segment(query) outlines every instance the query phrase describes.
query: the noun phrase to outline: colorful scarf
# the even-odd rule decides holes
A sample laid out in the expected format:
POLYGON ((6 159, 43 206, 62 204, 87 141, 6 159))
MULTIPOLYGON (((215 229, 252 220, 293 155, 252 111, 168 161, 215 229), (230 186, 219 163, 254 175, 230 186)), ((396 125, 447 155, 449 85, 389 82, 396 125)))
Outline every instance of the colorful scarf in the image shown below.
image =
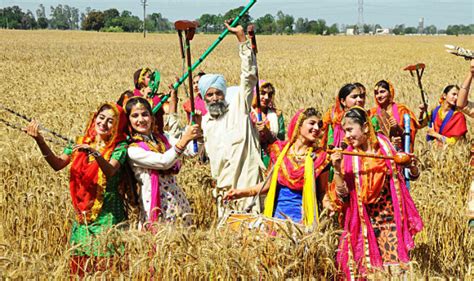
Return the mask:
MULTIPOLYGON (((451 108, 443 119, 439 111, 441 109, 441 105, 438 105, 433 111, 431 118, 431 122, 435 131, 442 135, 446 137, 461 137, 465 135, 467 131, 466 119, 463 113, 451 108)), ((428 136, 428 140, 433 140, 433 138, 428 136)))
MULTIPOLYGON (((137 134, 132 137, 132 142, 131 146, 137 146, 147 151, 151 151, 159 153, 163 153, 172 147, 171 146, 166 137, 162 134, 155 134, 156 143, 152 141, 147 137, 137 134)), ((150 208, 149 221, 154 222, 158 220, 161 210, 160 186, 159 181, 159 176, 160 172, 157 170, 150 170, 151 178, 151 197, 150 208)), ((180 162, 178 161, 172 168, 165 172, 167 174, 178 174, 180 167, 180 162)))
MULTIPOLYGON (((381 189, 380 187, 370 186, 362 179, 362 175, 368 172, 366 167, 362 167, 360 157, 356 156, 344 155, 344 179, 348 186, 349 190, 349 203, 345 206, 344 213, 345 217, 344 226, 344 230, 340 240, 339 250, 337 256, 337 262, 339 266, 345 274, 348 280, 354 272, 365 276, 374 268, 383 269, 383 262, 379 251, 377 242, 371 222, 366 209, 366 203, 363 202, 362 194, 367 193, 367 189, 381 189)), ((385 164, 390 174, 390 189, 396 227, 396 233, 398 244, 397 252, 400 262, 405 263, 409 263, 409 258, 408 251, 414 248, 414 242, 413 238, 415 234, 421 231, 423 224, 413 201, 405 185, 403 175, 400 168, 391 160, 385 160, 385 164)), ((397 152, 386 137, 380 134, 377 137, 379 152, 384 155, 391 156, 397 152)), ((350 146, 349 151, 354 150, 350 146)))
MULTIPOLYGON (((77 151, 72 156, 72 165, 70 171, 70 192, 78 223, 90 223, 95 221, 102 209, 104 197, 103 197, 107 183, 107 179, 103 172, 99 167, 97 161, 86 153, 81 151, 77 151)), ((95 126, 95 122, 98 114, 105 105, 111 107, 115 114, 115 118, 109 141, 105 142, 104 147, 97 149, 105 160, 110 160, 111 155, 118 143, 126 139, 124 132, 127 122, 126 116, 123 112, 122 108, 114 103, 105 103, 99 107, 97 111, 92 117, 89 122, 84 136, 77 141, 77 144, 88 144, 93 146, 97 136, 95 126)))
POLYGON ((318 221, 319 217, 317 205, 315 180, 322 172, 329 162, 328 158, 326 153, 320 150, 314 153, 312 147, 308 149, 305 159, 304 165, 299 165, 292 160, 287 154, 289 148, 295 141, 304 117, 303 110, 299 110, 292 119, 288 131, 288 141, 277 141, 269 147, 270 152, 270 156, 274 164, 274 168, 271 180, 269 191, 266 198, 264 211, 264 215, 268 217, 273 217, 276 198, 277 182, 293 190, 302 191, 303 195, 303 221, 305 225, 312 226, 315 220, 318 221), (318 155, 313 159, 314 154, 318 155))
POLYGON ((325 147, 328 145, 333 145, 336 147, 340 147, 343 140, 345 134, 341 124, 344 114, 344 110, 341 104, 337 93, 336 95, 335 105, 328 110, 323 116, 322 120, 324 125, 323 126, 324 133, 323 137, 321 141, 321 146, 325 147), (329 139, 329 131, 332 130, 333 139, 329 139))
MULTIPOLYGON (((420 127, 417 120, 418 120, 414 113, 406 106, 402 104, 394 102, 395 92, 393 85, 390 81, 385 80, 389 85, 390 102, 392 110, 392 115, 395 120, 400 127, 400 128, 404 128, 404 122, 403 118, 404 114, 410 114, 410 151, 413 151, 414 147, 417 128, 420 127)), ((372 118, 372 116, 377 116, 382 130, 387 136, 389 136, 388 121, 385 114, 383 114, 383 110, 381 106, 375 97, 375 93, 379 87, 374 88, 374 96, 377 106, 371 109, 369 114, 372 118)))

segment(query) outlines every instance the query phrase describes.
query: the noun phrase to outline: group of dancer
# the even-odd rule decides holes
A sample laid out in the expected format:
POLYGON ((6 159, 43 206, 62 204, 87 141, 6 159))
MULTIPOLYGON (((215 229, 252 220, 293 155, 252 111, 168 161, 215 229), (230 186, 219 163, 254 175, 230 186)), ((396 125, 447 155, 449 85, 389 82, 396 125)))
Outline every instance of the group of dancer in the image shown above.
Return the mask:
MULTIPOLYGON (((180 158, 199 156, 204 163, 207 158, 216 187, 213 193, 218 207, 218 216, 223 218, 229 206, 226 202, 233 201, 235 210, 243 210, 253 203, 253 212, 263 212, 264 216, 288 220, 315 229, 319 221, 319 215, 324 208, 338 214, 342 232, 336 261, 345 278, 368 276, 378 270, 395 274, 406 269, 409 263, 409 250, 414 247, 414 235, 422 229, 423 223, 405 184, 406 180, 415 180, 420 174, 415 161, 396 162, 392 159, 405 146, 403 115, 410 115, 410 154, 414 147, 417 130, 429 125, 428 136, 440 145, 449 145, 463 140, 467 131, 465 115, 474 116, 473 103, 466 101, 474 72, 474 62, 461 88, 455 85, 447 86, 440 98, 440 105, 420 120, 406 105, 395 102, 394 86, 384 79, 375 84, 374 95, 377 106, 369 110, 364 108, 367 94, 365 87, 359 83, 345 84, 339 91, 334 105, 324 114, 316 107, 300 109, 291 119, 286 134, 283 114, 275 105, 276 88, 269 82, 260 80, 260 108, 256 101, 257 68, 251 46, 241 26, 231 27, 226 23, 226 28, 237 36, 241 61, 240 85, 231 94, 222 75, 200 73, 194 77, 194 92, 199 93, 195 101, 196 113, 191 114, 196 124, 180 127, 177 112, 177 92, 171 89, 169 104, 154 114, 152 109, 160 102, 160 96, 150 96, 150 68, 139 69, 134 75, 135 90, 124 92, 117 103, 108 102, 100 105, 86 127, 85 134, 73 145, 66 147, 61 155, 56 155, 43 139, 38 121, 32 121, 25 130, 36 142, 48 164, 57 172, 70 164, 70 192, 76 216, 70 240, 74 248, 71 264, 71 274, 85 274, 88 259, 111 259, 119 250, 107 244, 105 248, 96 237, 128 219, 123 199, 136 191, 139 208, 139 228, 153 232, 162 223, 192 224, 192 210, 184 192, 177 183, 176 176, 180 169, 180 158), (256 117, 261 113, 263 117, 261 121, 256 117)), ((190 114, 189 100, 182 106, 190 114)), ((428 109, 420 105, 422 113, 428 109)))

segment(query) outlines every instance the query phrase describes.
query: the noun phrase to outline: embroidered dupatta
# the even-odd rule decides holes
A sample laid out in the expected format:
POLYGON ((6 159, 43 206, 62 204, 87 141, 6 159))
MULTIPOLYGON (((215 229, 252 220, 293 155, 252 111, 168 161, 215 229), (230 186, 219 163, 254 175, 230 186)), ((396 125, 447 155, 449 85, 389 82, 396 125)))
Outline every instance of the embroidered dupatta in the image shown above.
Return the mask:
MULTIPOLYGON (((158 221, 161 211, 160 185, 159 180, 159 170, 152 169, 150 170, 151 182, 151 196, 149 220, 150 222, 154 222, 158 221)), ((166 137, 162 134, 154 135, 157 142, 156 144, 140 135, 134 135, 132 138, 133 143, 130 145, 139 147, 147 151, 151 151, 159 153, 163 153, 172 147, 166 137)), ((178 174, 180 167, 180 163, 179 161, 167 172, 173 174, 178 174)))
MULTIPOLYGON (((441 117, 439 111, 441 109, 441 105, 440 105, 434 109, 431 117, 431 121, 433 125, 434 130, 440 134, 447 137, 461 137, 465 135, 467 131, 466 119, 463 113, 457 110, 450 109, 443 120, 441 117)), ((431 138, 427 140, 433 140, 431 138)))
MULTIPOLYGON (((104 198, 103 198, 107 183, 107 178, 99 166, 96 160, 85 152, 77 151, 72 155, 70 174, 70 192, 78 223, 90 223, 95 221, 102 209, 104 198)), ((96 140, 97 135, 95 127, 95 122, 99 113, 104 106, 108 106, 113 110, 115 117, 112 127, 110 138, 105 142, 105 146, 101 148, 96 148, 105 160, 109 161, 113 151, 119 142, 124 141, 126 138, 124 131, 126 127, 127 120, 122 108, 114 103, 103 103, 90 120, 86 129, 85 135, 78 140, 76 144, 87 144, 92 145, 96 140)))
POLYGON ((303 110, 299 110, 292 119, 288 129, 288 141, 277 141, 269 147, 270 154, 274 167, 269 190, 265 202, 264 215, 268 217, 273 217, 276 199, 277 182, 293 190, 302 191, 303 195, 303 221, 306 226, 313 226, 315 221, 318 222, 319 218, 316 194, 316 179, 322 172, 329 162, 327 154, 319 149, 314 152, 312 147, 308 149, 305 159, 304 165, 299 165, 292 160, 287 154, 290 147, 294 142, 299 132, 300 127, 303 120, 303 110))
MULTIPOLYGON (((386 81, 389 85, 390 101, 391 112, 393 117, 400 128, 404 129, 404 122, 403 118, 404 114, 410 114, 410 151, 414 150, 415 139, 417 131, 420 126, 414 113, 406 106, 402 104, 394 102, 395 92, 392 82, 386 81)), ((377 116, 379 123, 384 134, 389 138, 390 128, 386 115, 390 113, 384 112, 376 98, 375 99, 377 106, 370 109, 369 116, 377 116)), ((374 92, 378 89, 376 88, 374 92)), ((402 140, 403 143, 403 137, 402 140)))
MULTIPOLYGON (((374 231, 368 214, 366 209, 366 205, 362 201, 361 194, 367 188, 373 188, 365 185, 361 179, 361 175, 366 172, 364 167, 361 167, 360 157, 356 156, 344 155, 343 159, 344 163, 344 179, 348 186, 349 192, 349 203, 343 208, 344 218, 344 230, 340 240, 339 250, 336 259, 338 265, 342 270, 348 280, 355 272, 364 276, 371 272, 373 268, 382 268, 383 264, 374 231)), ((398 258, 401 263, 406 263, 410 262, 408 253, 414 246, 413 236, 422 230, 423 224, 413 201, 406 187, 401 169, 391 160, 385 160, 385 164, 388 169, 390 177, 390 189, 393 206, 394 219, 396 226, 397 248, 398 258)), ((377 137, 379 148, 379 152, 388 156, 394 155, 396 151, 387 138, 380 133, 377 137)), ((354 150, 350 146, 349 151, 354 150)))

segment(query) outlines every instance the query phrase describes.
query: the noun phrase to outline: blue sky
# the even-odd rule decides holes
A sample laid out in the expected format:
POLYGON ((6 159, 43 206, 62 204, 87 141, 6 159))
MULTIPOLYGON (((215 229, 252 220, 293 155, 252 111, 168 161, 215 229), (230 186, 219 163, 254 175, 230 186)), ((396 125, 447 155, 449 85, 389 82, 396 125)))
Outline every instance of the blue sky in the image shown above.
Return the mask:
MULTIPOLYGON (((392 27, 396 24, 404 23, 409 26, 417 26, 420 17, 424 17, 425 26, 433 24, 442 29, 451 24, 474 24, 474 0, 468 0, 386 0, 364 0, 364 23, 378 23, 385 27, 392 27)), ((328 23, 351 24, 357 23, 358 17, 358 0, 259 0, 252 9, 250 15, 255 18, 262 16, 267 13, 274 15, 279 10, 292 15, 296 18, 301 17, 311 19, 324 18, 328 23)), ((222 14, 228 10, 246 4, 247 0, 148 0, 147 13, 158 12, 172 21, 179 19, 194 19, 205 13, 222 14)), ((30 9, 34 13, 40 3, 44 4, 48 15, 50 5, 65 4, 76 7, 83 11, 88 7, 99 10, 103 10, 114 7, 120 10, 128 10, 141 17, 143 10, 139 0, 121 0, 117 1, 109 0, 79 0, 75 1, 65 0, 60 1, 54 0, 33 0, 21 1, 1 0, 1 7, 19 5, 23 10, 30 9)))

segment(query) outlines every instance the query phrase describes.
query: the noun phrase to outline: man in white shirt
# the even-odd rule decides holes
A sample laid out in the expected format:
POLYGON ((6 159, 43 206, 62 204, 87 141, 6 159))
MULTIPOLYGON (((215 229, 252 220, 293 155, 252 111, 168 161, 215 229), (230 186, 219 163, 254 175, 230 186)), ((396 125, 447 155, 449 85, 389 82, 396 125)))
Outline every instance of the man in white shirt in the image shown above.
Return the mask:
MULTIPOLYGON (((209 157, 212 177, 216 180, 216 189, 213 195, 216 197, 219 217, 223 216, 225 211, 221 201, 225 190, 232 188, 238 189, 256 185, 262 180, 262 171, 264 167, 260 155, 260 146, 258 138, 258 133, 252 124, 249 116, 253 94, 253 90, 257 82, 255 58, 253 56, 250 43, 247 39, 241 25, 233 28, 226 23, 228 30, 236 35, 239 42, 239 52, 241 60, 241 80, 238 93, 232 99, 230 103, 226 101, 226 83, 223 75, 211 74, 202 76, 199 82, 199 88, 208 109, 208 114, 203 117, 202 126, 206 151, 209 157)), ((253 198, 248 198, 238 202, 235 209, 242 210, 249 205, 253 198)), ((260 200, 257 201, 253 211, 260 211, 260 200)))

